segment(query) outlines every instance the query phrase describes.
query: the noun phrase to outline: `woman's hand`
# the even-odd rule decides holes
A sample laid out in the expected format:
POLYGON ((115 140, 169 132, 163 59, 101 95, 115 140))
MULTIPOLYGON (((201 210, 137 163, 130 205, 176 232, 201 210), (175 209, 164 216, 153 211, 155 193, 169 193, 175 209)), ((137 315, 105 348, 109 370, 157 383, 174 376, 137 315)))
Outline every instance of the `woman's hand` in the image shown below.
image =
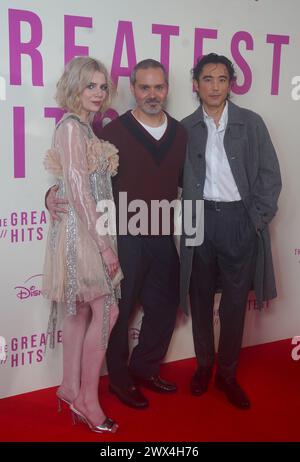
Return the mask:
POLYGON ((118 270, 120 265, 117 257, 113 250, 109 246, 108 248, 104 250, 101 254, 105 264, 107 267, 110 278, 113 279, 113 278, 118 270))

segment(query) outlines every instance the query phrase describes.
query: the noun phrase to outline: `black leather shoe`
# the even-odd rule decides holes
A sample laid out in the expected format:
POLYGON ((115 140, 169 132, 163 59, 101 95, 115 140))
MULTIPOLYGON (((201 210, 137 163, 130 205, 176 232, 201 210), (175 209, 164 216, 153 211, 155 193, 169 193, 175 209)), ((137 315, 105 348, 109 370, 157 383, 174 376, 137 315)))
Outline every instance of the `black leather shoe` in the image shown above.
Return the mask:
POLYGON ((203 394, 207 391, 208 387, 212 374, 212 367, 199 367, 193 377, 190 385, 191 393, 196 396, 199 396, 203 394))
POLYGON ((217 374, 215 378, 215 382, 216 388, 225 393, 230 403, 237 407, 241 409, 249 409, 251 404, 249 399, 246 394, 237 382, 235 378, 228 379, 228 380, 217 374))
POLYGON ((176 392, 177 388, 176 384, 168 382, 160 377, 159 375, 152 376, 147 378, 143 378, 132 374, 134 380, 137 384, 156 392, 161 393, 169 393, 176 392))
POLYGON ((118 387, 112 384, 109 384, 109 388, 110 392, 114 394, 119 398, 121 402, 127 405, 136 409, 143 409, 149 407, 149 402, 141 392, 134 385, 127 388, 118 387))

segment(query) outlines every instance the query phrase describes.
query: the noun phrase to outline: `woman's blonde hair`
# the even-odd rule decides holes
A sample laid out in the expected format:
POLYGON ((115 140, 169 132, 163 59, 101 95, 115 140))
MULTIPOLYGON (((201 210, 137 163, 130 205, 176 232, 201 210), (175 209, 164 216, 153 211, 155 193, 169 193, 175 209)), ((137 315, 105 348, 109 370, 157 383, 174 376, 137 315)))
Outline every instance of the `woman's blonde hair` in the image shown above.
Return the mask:
POLYGON ((100 61, 90 57, 74 57, 65 67, 64 72, 57 84, 57 89, 55 98, 59 106, 62 108, 75 113, 80 113, 82 108, 80 97, 83 91, 92 80, 93 75, 96 71, 100 72, 104 75, 108 86, 107 95, 99 111, 103 113, 109 108, 114 91, 113 84, 106 68, 100 61))

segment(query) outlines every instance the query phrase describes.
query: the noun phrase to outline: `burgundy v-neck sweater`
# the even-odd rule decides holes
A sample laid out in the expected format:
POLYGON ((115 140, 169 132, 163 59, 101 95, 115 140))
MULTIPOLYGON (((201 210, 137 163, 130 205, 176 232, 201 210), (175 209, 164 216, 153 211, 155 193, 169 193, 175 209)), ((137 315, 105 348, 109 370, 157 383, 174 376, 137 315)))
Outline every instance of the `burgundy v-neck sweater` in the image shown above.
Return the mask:
MULTIPOLYGON (((119 199, 119 192, 127 192, 127 202, 140 199, 146 202, 149 211, 148 218, 148 234, 151 234, 151 201, 156 200, 160 201, 164 199, 170 202, 177 198, 177 188, 181 185, 187 139, 184 127, 177 121, 166 113, 167 119, 167 128, 160 141, 153 138, 129 111, 107 125, 98 135, 102 139, 106 140, 114 144, 119 149, 119 166, 118 173, 113 179, 113 189, 118 215, 119 199)), ((135 213, 127 213, 129 218, 135 213)), ((173 232, 173 226, 169 232, 173 232)), ((161 226, 159 233, 161 235, 161 226)))

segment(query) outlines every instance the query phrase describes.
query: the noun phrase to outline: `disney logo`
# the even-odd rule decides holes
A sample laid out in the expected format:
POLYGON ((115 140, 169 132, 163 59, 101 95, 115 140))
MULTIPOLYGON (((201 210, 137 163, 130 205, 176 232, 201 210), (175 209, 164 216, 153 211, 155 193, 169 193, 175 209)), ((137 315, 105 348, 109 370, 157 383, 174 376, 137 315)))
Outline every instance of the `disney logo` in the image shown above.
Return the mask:
POLYGON ((28 288, 21 286, 16 286, 15 289, 20 289, 18 293, 17 291, 17 297, 21 299, 21 300, 26 299, 30 297, 38 296, 41 295, 41 291, 34 286, 32 286, 29 288, 28 288))
MULTIPOLYGON (((37 287, 34 284, 28 287, 24 286, 17 286, 13 288, 18 291, 17 293, 17 297, 22 300, 32 297, 40 296, 41 294, 41 290, 37 287)), ((25 284, 32 279, 38 277, 42 276, 42 274, 39 274, 32 276, 25 281, 24 280, 24 284, 25 284)))

